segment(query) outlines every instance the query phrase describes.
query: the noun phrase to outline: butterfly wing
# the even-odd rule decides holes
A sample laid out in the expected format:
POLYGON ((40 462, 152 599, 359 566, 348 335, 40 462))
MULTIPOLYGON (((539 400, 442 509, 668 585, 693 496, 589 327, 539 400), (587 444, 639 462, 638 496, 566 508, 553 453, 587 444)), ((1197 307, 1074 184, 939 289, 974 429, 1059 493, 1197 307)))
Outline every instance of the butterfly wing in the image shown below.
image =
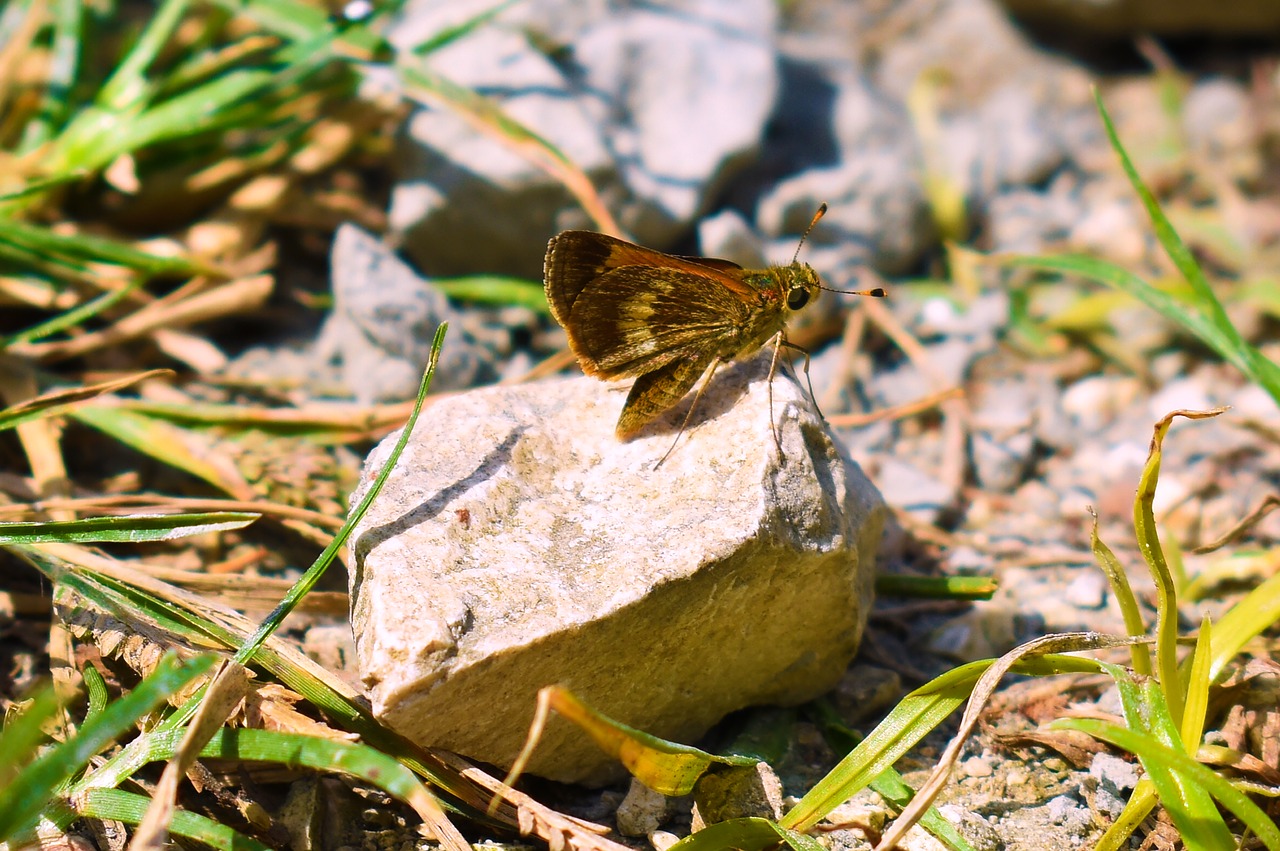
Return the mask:
POLYGON ((549 241, 544 266, 545 291, 552 314, 563 327, 568 325, 577 299, 592 281, 612 271, 630 266, 666 269, 713 280, 745 296, 750 289, 726 272, 742 268, 730 261, 676 257, 595 232, 572 230, 562 232, 549 241))
POLYGON ((715 356, 704 356, 677 359, 639 377, 630 390, 616 426, 616 436, 624 439, 631 436, 679 402, 715 360, 715 356))
POLYGON ((586 374, 608 379, 641 375, 687 355, 717 354, 715 342, 742 324, 747 305, 756 296, 753 289, 730 273, 741 268, 729 261, 676 257, 590 231, 564 231, 549 242, 545 266, 545 290, 553 316, 566 329, 571 347, 586 374))
POLYGON ((610 379, 644 374, 678 359, 715 357, 733 346, 728 343, 748 321, 748 303, 717 280, 668 268, 658 272, 646 267, 628 266, 599 275, 583 288, 574 302, 570 319, 565 325, 571 347, 587 375, 610 379))

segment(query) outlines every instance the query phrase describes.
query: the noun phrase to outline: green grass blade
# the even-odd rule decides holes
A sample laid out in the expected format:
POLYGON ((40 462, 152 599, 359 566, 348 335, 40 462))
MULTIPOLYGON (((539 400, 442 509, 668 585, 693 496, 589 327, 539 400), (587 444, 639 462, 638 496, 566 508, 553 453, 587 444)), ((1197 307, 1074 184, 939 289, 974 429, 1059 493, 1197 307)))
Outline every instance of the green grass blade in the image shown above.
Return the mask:
POLYGON ((110 701, 108 687, 105 679, 95 665, 89 664, 82 667, 81 672, 87 694, 87 705, 84 720, 85 724, 99 717, 108 705, 110 701))
MULTIPOLYGON (((193 840, 218 851, 271 851, 269 847, 210 818, 184 810, 175 810, 168 825, 169 834, 193 840)), ((78 801, 77 812, 84 817, 113 820, 135 825, 142 820, 151 801, 149 797, 117 789, 90 789, 78 801)))
POLYGON ((229 68, 191 88, 159 100, 153 91, 146 97, 128 101, 126 105, 101 105, 82 111, 54 141, 45 159, 46 170, 53 172, 102 168, 119 156, 146 147, 224 130, 263 127, 281 136, 279 110, 291 86, 300 85, 338 56, 334 48, 334 30, 330 27, 308 41, 287 44, 253 67, 229 68))
POLYGON ((242 14, 253 20, 267 31, 293 42, 307 41, 326 35, 337 35, 332 22, 321 7, 315 4, 288 0, 214 0, 214 4, 234 14, 242 14))
POLYGON ((171 654, 166 654, 152 673, 130 692, 110 705, 94 722, 85 724, 75 737, 48 750, 22 772, 15 780, 0 791, 0 840, 6 840, 30 829, 33 822, 61 785, 86 766, 91 758, 131 729, 140 718, 152 710, 168 696, 210 669, 215 660, 210 654, 184 661, 171 654))
MULTIPOLYGON (((1229 847, 1230 833, 1213 804, 1211 797, 1187 775, 1161 761, 1149 763, 1135 750, 1161 802, 1180 829, 1189 849, 1209 849, 1229 847)), ((1144 679, 1140 684, 1131 673, 1116 665, 1102 664, 1103 669, 1115 680, 1128 729, 1151 745, 1187 751, 1166 700, 1167 689, 1154 680, 1144 679)))
POLYGON ((917 599, 978 600, 991 600, 998 589, 998 583, 990 577, 966 576, 926 577, 889 574, 877 574, 875 581, 876 596, 894 596, 917 599))
POLYGON ((374 13, 359 22, 342 21, 328 15, 317 4, 292 0, 257 0, 247 3, 242 0, 212 0, 218 5, 231 12, 253 19, 265 30, 288 41, 297 43, 320 39, 330 42, 338 55, 357 57, 370 61, 385 62, 395 55, 395 50, 380 33, 385 27, 382 22, 397 14, 405 0, 386 0, 377 4, 374 13))
POLYGON ((499 306, 514 305, 528 308, 544 316, 551 316, 542 284, 524 279, 489 275, 478 275, 444 279, 434 279, 430 282, 452 299, 499 306))
POLYGON ((151 379, 172 377, 172 370, 158 369, 125 376, 96 384, 74 388, 53 390, 4 409, 0 411, 0 432, 15 428, 23 423, 68 412, 77 406, 99 397, 151 379))
POLYGON ((1242 340, 1237 345, 1233 336, 1225 333, 1213 322, 1195 309, 1150 284, 1133 273, 1101 259, 1081 256, 1029 256, 1007 258, 1002 262, 1011 267, 1023 266, 1065 274, 1079 275, 1108 285, 1132 296, 1171 322, 1184 328, 1247 377, 1261 386, 1280 403, 1280 367, 1267 359, 1254 347, 1242 340))
POLYGON ((81 326, 95 316, 110 309, 133 293, 145 283, 145 279, 136 279, 127 285, 105 293, 63 313, 8 337, 0 337, 0 351, 16 344, 33 342, 81 326))
MULTIPOLYGON (((223 646, 237 649, 237 661, 251 660, 305 697, 343 727, 360 734, 363 740, 388 752, 401 754, 401 760, 441 789, 476 804, 476 811, 461 802, 459 808, 482 816, 485 803, 478 802, 470 787, 457 783, 453 774, 437 761, 372 718, 367 709, 347 697, 306 666, 313 664, 304 657, 291 655, 264 644, 273 631, 318 580, 380 490, 413 429, 437 365, 447 326, 443 324, 437 331, 416 406, 404 428, 401 441, 392 452, 381 473, 333 540, 268 618, 247 637, 222 623, 215 623, 165 603, 147 598, 139 590, 125 588, 114 580, 50 563, 51 555, 37 550, 22 553, 44 572, 87 597, 98 599, 107 610, 124 614, 145 606, 149 617, 159 619, 167 612, 182 617, 181 632, 194 631, 223 646)), ((103 767, 115 773, 114 785, 136 769, 149 744, 135 741, 103 767)), ((194 713, 199 701, 193 700, 183 705, 160 725, 160 733, 179 732, 194 713)))
MULTIPOLYGON (((14 707, 0 732, 0 790, 8 788, 23 766, 29 763, 36 755, 40 744, 46 737, 42 727, 60 709, 52 686, 45 686, 38 690, 30 700, 29 705, 19 711, 14 707)), ((4 792, 0 792, 1 800, 4 792)))
MULTIPOLYGON (((900 813, 907 807, 914 796, 915 791, 895 769, 888 769, 868 785, 894 810, 900 813)), ((936 839, 951 851, 975 851, 960 833, 956 826, 947 820, 934 805, 919 820, 919 826, 936 839)))
POLYGON ((165 515, 128 515, 64 521, 22 522, 0 522, 0 545, 45 543, 49 542, 64 543, 133 543, 167 541, 208 533, 228 531, 246 527, 259 518, 258 514, 243 512, 209 512, 165 515))
MULTIPOLYGON (((743 767, 755 766, 759 761, 756 757, 715 755, 690 746, 668 741, 620 723, 593 709, 563 686, 548 686, 539 691, 539 709, 545 705, 584 731, 605 752, 620 761, 632 775, 649 788, 670 797, 677 797, 691 793, 698 779, 715 764, 743 767)), ((524 763, 527 753, 522 753, 517 765, 524 763)))
POLYGON ((12 219, 0 219, 0 241, 13 249, 10 253, 18 259, 25 256, 51 261, 61 262, 78 271, 83 270, 85 263, 103 263, 125 267, 148 277, 161 276, 187 277, 202 274, 220 278, 224 276, 216 269, 195 259, 184 257, 162 257, 129 246, 115 240, 84 234, 67 235, 12 219))
POLYGON ((1154 787, 1148 778, 1143 778, 1139 782, 1120 814, 1107 828, 1092 851, 1119 851, 1130 848, 1130 840, 1158 803, 1154 787))
MULTIPOLYGON (((1163 805, 1182 832, 1184 841, 1189 849, 1198 846, 1207 849, 1227 847, 1233 840, 1229 830, 1213 802, 1212 797, 1186 773, 1164 763, 1148 766, 1144 759, 1144 764, 1163 805)), ((1196 743, 1184 743, 1180 735, 1179 728, 1165 700, 1167 690, 1159 683, 1149 679, 1141 684, 1142 705, 1149 731, 1154 734, 1153 743, 1184 752, 1196 750, 1196 743)), ((1129 729, 1139 733, 1139 727, 1131 721, 1129 729)), ((1126 711, 1126 720, 1132 715, 1126 711)))
MULTIPOLYGON (((55 603, 65 605, 76 603, 100 609, 150 634, 172 636, 174 640, 197 646, 212 646, 233 649, 241 645, 258 624, 240 619, 237 630, 169 601, 163 600, 88 569, 49 563, 54 559, 46 552, 35 550, 20 553, 56 582, 55 603)), ((377 721, 351 697, 333 688, 308 658, 267 643, 255 653, 254 663, 300 694, 339 725, 360 735, 363 741, 385 752, 401 755, 401 760, 441 789, 451 792, 456 786, 460 794, 470 791, 468 787, 458 787, 449 773, 377 721)), ((147 763, 168 758, 178 748, 186 728, 174 720, 191 716, 199 702, 194 699, 185 704, 147 735, 134 740, 95 772, 92 785, 116 787, 147 763)), ((482 803, 471 796, 476 808, 460 807, 471 815, 481 817, 488 798, 482 803)))
POLYGON ((1153 505, 1161 465, 1163 440, 1175 417, 1200 419, 1214 416, 1220 412, 1175 411, 1162 418, 1154 427, 1148 458, 1140 477, 1133 508, 1134 528, 1139 549, 1150 570, 1157 591, 1156 668, 1169 710, 1177 725, 1181 724, 1184 700, 1177 661, 1178 621, 1176 584, 1167 564, 1156 527, 1153 505))
POLYGON ((151 87, 145 73, 169 41, 190 6, 190 0, 165 0, 149 19, 146 28, 99 91, 97 101, 100 108, 110 112, 123 112, 139 104, 147 95, 151 87))
POLYGON ((1105 284, 1130 295, 1171 322, 1186 329, 1226 360, 1247 374, 1248 365, 1231 343, 1230 339, 1207 319, 1167 293, 1153 286, 1131 271, 1102 259, 1077 255, 1056 256, 1023 256, 1007 258, 1004 263, 1011 267, 1028 267, 1070 275, 1076 275, 1105 284))
POLYGON ((1229 609, 1214 627, 1209 675, 1211 681, 1216 681, 1227 665, 1247 643, 1280 621, 1280 573, 1267 579, 1229 609))
POLYGON ((1207 615, 1202 618, 1201 625, 1194 650, 1184 666, 1185 674, 1182 687, 1186 695, 1186 700, 1180 734, 1189 754, 1195 755, 1204 732, 1204 725, 1207 719, 1210 685, 1210 668, 1212 660, 1212 621, 1207 615))
MULTIPOLYGON (((367 744, 272 730, 224 728, 215 732, 199 753, 202 757, 224 759, 238 762, 265 762, 319 771, 340 773, 377 787, 411 807, 422 816, 439 811, 432 795, 413 773, 394 758, 367 744)), ((181 746, 181 730, 172 730, 157 734, 143 734, 152 741, 145 751, 146 761, 170 760, 181 746)), ((88 777, 79 784, 78 795, 117 777, 113 772, 100 772, 101 776, 88 777)))
MULTIPOLYGON (((1158 743, 1151 737, 1094 719, 1062 719, 1052 723, 1049 728, 1077 730, 1137 755, 1142 759, 1144 766, 1157 765, 1170 772, 1177 772, 1184 775, 1242 821, 1270 851, 1280 851, 1280 827, 1245 795, 1212 770, 1177 750, 1158 743)), ((1204 846, 1213 849, 1233 849, 1238 846, 1228 830, 1220 844, 1204 846)), ((1187 830, 1186 826, 1175 823, 1182 830, 1187 830)), ((1190 829, 1197 830, 1199 826, 1192 824, 1190 829)), ((1182 840, 1188 841, 1185 832, 1182 840)))
MULTIPOLYGON (((828 813, 893 765, 897 760, 954 711, 965 702, 975 684, 994 660, 982 660, 948 671, 906 696, 872 732, 785 815, 780 823, 785 828, 803 831, 810 829, 828 813)), ((1062 655, 1047 655, 1037 658, 1023 660, 1013 667, 1015 671, 1038 675, 1099 670, 1094 660, 1062 655)))
POLYGON ((436 330, 428 360, 415 405, 387 462, 358 505, 351 511, 347 521, 309 569, 287 593, 282 601, 265 620, 255 635, 240 648, 235 657, 238 663, 247 665, 265 640, 273 633, 302 598, 314 587, 350 536, 354 527, 364 515, 381 490, 404 449, 416 424, 435 372, 449 323, 442 323, 436 330))
POLYGON ((1095 103, 1102 119, 1107 136, 1135 193, 1148 213, 1158 240, 1175 266, 1192 287, 1198 298, 1198 306, 1207 313, 1212 323, 1236 351, 1241 353, 1249 346, 1238 333, 1204 276, 1198 264, 1164 214, 1158 202, 1142 180, 1122 144, 1102 100, 1100 92, 1095 86, 1094 93, 1095 103))
POLYGON ((54 173, 79 170, 98 171, 120 156, 157 143, 183 138, 219 127, 225 120, 223 109, 264 91, 276 76, 270 70, 238 69, 155 106, 140 108, 126 115, 99 109, 83 111, 55 142, 46 159, 47 167, 54 173))
POLYGON ((33 150, 53 137, 57 128, 62 125, 71 108, 70 99, 77 75, 83 37, 84 5, 78 0, 56 0, 51 4, 54 28, 49 57, 49 63, 40 110, 27 124, 17 147, 18 153, 25 153, 33 150))
POLYGON ((151 417, 113 405, 94 404, 75 407, 68 412, 68 416, 155 460, 190 474, 239 499, 250 498, 251 490, 229 455, 217 451, 212 435, 182 428, 164 420, 151 417))
MULTIPOLYGON (((412 804, 426 791, 418 778, 394 758, 366 744, 271 730, 246 728, 224 729, 216 732, 200 752, 202 757, 248 762, 260 761, 324 771, 337 772, 376 786, 399 800, 412 804)), ((165 754, 159 758, 168 759, 173 754, 165 754)))
MULTIPOLYGON (((1132 636, 1146 635, 1146 627, 1126 572, 1110 548, 1098 535, 1098 516, 1091 508, 1092 519, 1091 536, 1092 550, 1096 560, 1106 576, 1113 593, 1121 610, 1127 633, 1132 636)), ((1133 667, 1140 674, 1149 676, 1152 672, 1150 650, 1146 645, 1134 644, 1130 650, 1133 667)))
MULTIPOLYGON (((863 739, 860 734, 846 726, 829 701, 822 699, 810 705, 829 745, 835 753, 849 754, 863 739)), ((896 770, 890 767, 870 782, 869 787, 899 813, 907 806, 914 794, 913 790, 896 770)), ((954 825, 945 819, 935 806, 931 806, 920 821, 920 826, 953 851, 974 851, 954 825)))
POLYGON ((423 56, 440 49, 467 35, 495 18, 504 11, 514 5, 519 0, 504 0, 488 8, 482 10, 466 20, 456 25, 444 28, 413 48, 413 53, 419 56, 423 56))
POLYGON ((0 192, 0 212, 3 212, 3 206, 21 200, 42 194, 47 190, 68 183, 80 180, 88 176, 88 172, 80 172, 33 179, 29 179, 19 188, 0 192))

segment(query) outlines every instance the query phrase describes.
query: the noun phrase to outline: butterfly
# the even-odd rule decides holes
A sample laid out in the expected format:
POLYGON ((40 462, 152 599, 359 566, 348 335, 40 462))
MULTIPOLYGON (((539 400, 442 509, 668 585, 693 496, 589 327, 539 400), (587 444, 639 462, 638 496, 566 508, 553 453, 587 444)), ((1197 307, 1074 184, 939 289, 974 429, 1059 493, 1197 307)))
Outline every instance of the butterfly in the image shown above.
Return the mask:
MULTIPOLYGON (((670 255, 592 231, 567 230, 550 239, 544 265, 545 293, 553 316, 566 331, 570 347, 585 374, 607 380, 635 377, 615 429, 619 438, 628 439, 678 403, 707 374, 675 440, 687 425, 701 394, 720 364, 750 356, 772 341, 776 347, 769 375, 772 380, 781 346, 797 347, 785 340, 786 321, 810 304, 825 287, 811 265, 797 261, 801 245, 828 207, 822 204, 803 236, 790 263, 752 271, 728 260, 670 255)), ((877 288, 856 293, 882 298, 884 290, 877 288)))

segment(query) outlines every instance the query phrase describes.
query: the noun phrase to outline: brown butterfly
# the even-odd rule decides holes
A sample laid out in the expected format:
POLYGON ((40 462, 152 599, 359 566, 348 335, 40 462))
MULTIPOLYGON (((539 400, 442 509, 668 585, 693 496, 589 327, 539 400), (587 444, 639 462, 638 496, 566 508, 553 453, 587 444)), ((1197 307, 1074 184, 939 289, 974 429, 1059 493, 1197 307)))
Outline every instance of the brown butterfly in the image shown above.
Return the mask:
MULTIPOLYGON (((771 339, 776 346, 769 379, 773 378, 780 346, 796 347, 786 341, 785 324, 791 315, 809 305, 824 287, 812 267, 796 259, 806 236, 828 208, 823 204, 806 230, 790 264, 752 271, 722 259, 672 256, 596 232, 574 230, 562 232, 549 241, 544 267, 545 291, 553 317, 566 329, 569 344, 585 374, 604 379, 635 378, 616 426, 617 436, 627 439, 678 403, 708 370, 708 382, 720 363, 752 355, 771 339)), ((856 294, 883 297, 884 290, 877 288, 856 294)), ((696 395, 680 431, 688 422, 697 403, 696 395)))

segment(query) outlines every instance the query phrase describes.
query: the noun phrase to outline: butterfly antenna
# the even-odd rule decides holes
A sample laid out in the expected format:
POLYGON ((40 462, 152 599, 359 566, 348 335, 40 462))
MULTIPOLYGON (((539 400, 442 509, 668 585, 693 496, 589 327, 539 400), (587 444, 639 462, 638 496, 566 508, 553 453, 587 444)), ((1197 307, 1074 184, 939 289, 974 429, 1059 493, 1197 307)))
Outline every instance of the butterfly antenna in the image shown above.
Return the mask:
MULTIPOLYGON (((828 203, 822 202, 803 233, 792 260, 793 265, 797 260, 801 249, 810 233, 819 221, 828 211, 828 203)), ((886 296, 886 292, 881 286, 864 290, 850 291, 844 291, 828 288, 819 283, 818 288, 831 292, 881 298, 886 296)))
POLYGON ((835 293, 863 296, 878 298, 882 298, 887 296, 886 290, 881 287, 876 287, 864 290, 846 291, 829 288, 818 284, 819 289, 835 293))
POLYGON ((815 213, 809 224, 804 231, 795 251, 792 262, 794 264, 798 259, 798 255, 808 236, 814 227, 818 222, 826 213, 828 209, 827 203, 823 202, 815 213))

